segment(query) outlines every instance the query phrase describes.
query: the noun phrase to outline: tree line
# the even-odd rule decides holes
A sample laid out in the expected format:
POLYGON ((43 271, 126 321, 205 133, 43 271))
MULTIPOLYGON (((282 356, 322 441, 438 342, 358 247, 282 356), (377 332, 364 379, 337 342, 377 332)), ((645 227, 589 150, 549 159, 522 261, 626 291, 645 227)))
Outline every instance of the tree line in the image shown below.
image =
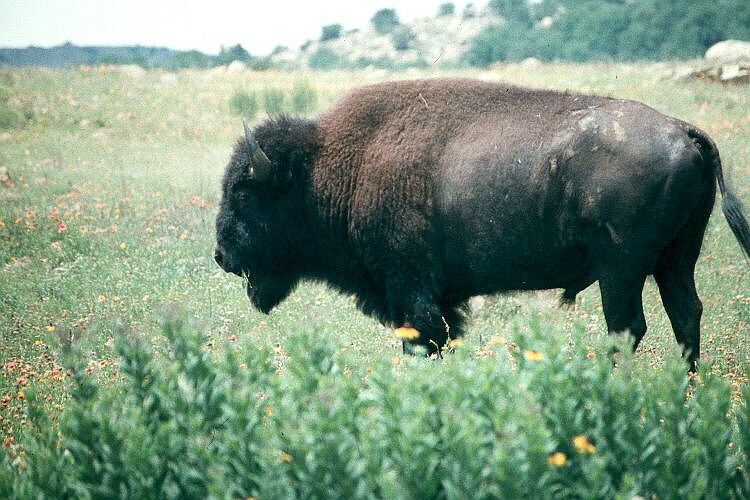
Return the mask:
POLYGON ((495 61, 515 61, 530 57, 546 60, 564 60, 575 61, 608 60, 619 61, 685 59, 702 56, 707 48, 719 41, 727 39, 739 39, 750 40, 750 0, 694 0, 687 2, 680 0, 545 0, 533 4, 525 0, 490 0, 488 8, 503 17, 505 21, 486 28, 472 42, 466 54, 466 63, 477 66, 484 66, 495 61))

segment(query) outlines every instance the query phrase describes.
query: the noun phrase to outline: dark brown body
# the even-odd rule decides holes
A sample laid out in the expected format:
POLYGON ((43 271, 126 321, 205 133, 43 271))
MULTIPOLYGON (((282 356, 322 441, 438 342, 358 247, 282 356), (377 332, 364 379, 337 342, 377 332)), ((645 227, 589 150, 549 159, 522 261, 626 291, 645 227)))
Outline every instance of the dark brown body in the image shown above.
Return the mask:
MULTIPOLYGON (((607 325, 610 331, 631 331, 637 345, 646 330, 640 295, 646 277, 654 274, 679 342, 689 350, 691 362, 698 358, 701 306, 693 282, 693 271, 715 196, 716 180, 724 191, 719 158, 714 143, 698 129, 637 102, 521 88, 471 80, 444 79, 385 83, 355 90, 314 122, 279 119, 257 128, 257 141, 274 166, 274 180, 246 183, 246 196, 264 197, 263 192, 276 192, 267 209, 277 213, 266 234, 245 228, 248 242, 236 241, 231 232, 238 222, 252 226, 259 211, 240 213, 224 201, 217 222, 218 253, 226 270, 244 269, 262 280, 249 295, 260 309, 271 309, 300 278, 320 279, 359 297, 361 309, 388 323, 413 325, 422 333, 418 342, 434 349, 461 332, 462 308, 470 296, 512 290, 563 288, 565 300, 574 300, 576 293, 599 280, 607 325), (273 233, 274 246, 284 241, 287 255, 275 246, 275 257, 252 244, 273 233), (277 290, 266 284, 266 276, 286 274, 277 290), (305 159, 293 159, 287 150, 306 151, 305 159), (280 271, 282 261, 294 271, 280 271), (294 226, 296 237, 282 226, 294 226)), ((745 252, 750 252, 750 236, 737 199, 725 192, 725 213, 745 252)), ((241 141, 224 178, 224 200, 230 200, 247 166, 241 141)))

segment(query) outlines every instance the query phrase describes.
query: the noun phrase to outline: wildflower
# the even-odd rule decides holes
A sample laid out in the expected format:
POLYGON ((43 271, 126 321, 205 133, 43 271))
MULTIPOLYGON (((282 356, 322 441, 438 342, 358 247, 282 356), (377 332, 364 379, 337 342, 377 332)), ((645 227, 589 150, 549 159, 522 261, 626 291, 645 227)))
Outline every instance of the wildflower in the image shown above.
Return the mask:
POLYGON ((402 326, 395 330, 396 336, 404 340, 413 340, 418 339, 420 335, 419 331, 414 328, 406 326, 402 326))
POLYGON ((122 241, 119 245, 119 248, 123 250, 127 248, 127 244, 123 242, 122 241))
POLYGON ((88 231, 88 230, 87 226, 83 225, 81 226, 79 226, 79 231, 82 233, 87 233, 88 231))
POLYGON ((448 344, 449 348, 452 348, 457 347, 461 345, 463 341, 461 339, 457 338, 455 339, 451 339, 448 344))
POLYGON ((557 451, 549 455, 547 459, 547 463, 552 466, 559 467, 564 466, 567 460, 566 456, 563 452, 557 451))
POLYGON ((575 435, 572 440, 573 444, 580 452, 585 453, 594 453, 596 450, 596 448, 586 436, 582 435, 575 435))
POLYGON ((231 342, 235 342, 237 339, 236 334, 235 336, 234 334, 229 336, 229 341, 231 342))
POLYGON ((593 360, 595 357, 595 353, 593 352, 589 352, 586 354, 586 358, 590 360, 593 360))
POLYGON ((40 339, 36 339, 34 343, 35 345, 40 346, 38 345, 42 345, 45 343, 40 339))
POLYGON ((45 328, 47 332, 51 332, 55 331, 55 326, 52 324, 48 324, 45 328))
POLYGON ((100 294, 97 298, 97 302, 104 302, 106 300, 106 296, 102 294, 100 294))
POLYGON ((501 336, 493 336, 488 340, 487 344, 490 345, 497 345, 504 344, 507 340, 501 336))
POLYGON ((22 400, 26 399, 25 398, 25 395, 23 391, 21 390, 20 389, 17 393, 17 397, 22 400))
POLYGON ((290 463, 292 460, 292 455, 286 452, 282 452, 279 457, 279 461, 285 463, 290 463))
POLYGON ((269 405, 265 405, 264 408, 264 412, 265 416, 269 417, 273 415, 273 410, 271 406, 269 405))
POLYGON ((544 358, 544 353, 543 353, 539 351, 531 350, 528 350, 524 351, 524 358, 530 361, 542 361, 544 358))
POLYGON ((61 233, 67 230, 67 225, 63 222, 61 221, 57 221, 58 233, 61 233))

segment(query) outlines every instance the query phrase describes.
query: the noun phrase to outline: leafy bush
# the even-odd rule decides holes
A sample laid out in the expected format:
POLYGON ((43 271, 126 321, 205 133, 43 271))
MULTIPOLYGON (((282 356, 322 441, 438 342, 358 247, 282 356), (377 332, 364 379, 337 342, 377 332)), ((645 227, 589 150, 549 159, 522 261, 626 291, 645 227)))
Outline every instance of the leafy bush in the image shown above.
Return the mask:
POLYGON ((322 42, 330 40, 337 39, 341 36, 342 29, 342 25, 337 23, 323 26, 321 32, 320 41, 322 42))
POLYGON ((415 39, 415 34, 409 26, 403 25, 399 25, 393 29, 391 33, 391 37, 393 41, 394 47, 397 51, 403 51, 409 49, 413 40, 415 39))
POLYGON ((450 2, 440 4, 438 8, 437 17, 451 16, 455 14, 455 4, 450 2))
POLYGON ((745 498, 749 495, 748 456, 750 440, 746 402, 750 392, 744 385, 741 406, 733 416, 729 383, 703 369, 698 382, 685 377, 685 364, 675 355, 659 371, 638 364, 624 349, 616 368, 604 353, 610 344, 598 341, 595 351, 584 348, 580 330, 569 345, 554 345, 541 325, 531 325, 531 335, 513 334, 512 343, 494 336, 483 346, 462 345, 443 361, 395 356, 358 369, 343 349, 332 347, 323 332, 303 332, 282 347, 237 349, 233 343, 216 352, 196 333, 173 321, 163 329, 169 343, 167 359, 154 356, 150 348, 123 333, 117 340, 121 380, 117 387, 102 387, 69 355, 74 388, 57 429, 47 418, 38 395, 30 388, 27 399, 30 430, 0 456, 0 494, 4 497, 120 497, 399 498, 653 498, 745 498))
POLYGON ((36 115, 32 108, 28 105, 23 106, 19 106, 12 102, 10 90, 3 86, 0 86, 0 129, 6 129, 21 128, 34 119, 36 115))
POLYGON ((319 47, 317 51, 310 56, 309 61, 310 68, 326 70, 334 69, 342 67, 344 64, 343 58, 329 48, 325 47, 319 47))
POLYGON ((311 112, 314 108, 317 101, 317 94, 315 88, 310 85, 306 80, 296 81, 291 91, 291 110, 296 113, 303 114, 311 112))
POLYGON ((371 19, 371 23, 376 32, 382 35, 390 33, 394 28, 400 24, 398 16, 395 10, 396 9, 387 8, 381 9, 376 12, 371 19))
POLYGON ((284 107, 285 95, 283 91, 275 87, 266 87, 262 94, 262 98, 264 110, 269 114, 277 114, 282 112, 284 107))
POLYGON ((232 113, 248 118, 252 118, 258 111, 258 103, 256 95, 254 92, 250 92, 240 89, 236 89, 229 100, 229 107, 232 113))

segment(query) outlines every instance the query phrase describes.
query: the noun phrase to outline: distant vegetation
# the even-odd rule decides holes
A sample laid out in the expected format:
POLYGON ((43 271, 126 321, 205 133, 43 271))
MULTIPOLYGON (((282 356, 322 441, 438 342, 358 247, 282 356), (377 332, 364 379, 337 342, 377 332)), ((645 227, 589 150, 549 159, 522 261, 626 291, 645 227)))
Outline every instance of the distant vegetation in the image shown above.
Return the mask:
MULTIPOLYGON (((699 57, 714 43, 727 39, 750 39, 750 2, 746 0, 695 0, 687 4, 680 0, 544 0, 532 2, 528 0, 489 0, 485 7, 467 4, 461 14, 464 19, 482 16, 497 21, 478 33, 464 53, 460 65, 484 67, 495 61, 518 61, 532 56, 545 61, 619 61, 684 59, 699 57)), ((74 65, 119 64, 134 64, 147 68, 162 68, 173 70, 184 68, 209 68, 239 60, 257 71, 272 67, 271 56, 253 56, 239 44, 222 48, 218 55, 205 54, 196 50, 178 51, 155 47, 81 47, 68 43, 54 48, 0 49, 0 65, 62 67, 74 65)), ((394 47, 400 54, 415 48, 415 25, 402 23, 395 8, 382 8, 369 19, 373 37, 390 36, 394 47)), ((312 69, 335 69, 364 67, 375 63, 349 59, 325 43, 340 38, 345 30, 340 23, 332 23, 322 27, 318 46, 307 63, 312 69)), ((394 69, 418 65, 413 57, 406 62, 396 57, 386 65, 379 56, 372 56, 379 62, 376 66, 394 69)), ((447 2, 440 5, 435 14, 436 19, 457 15, 455 5, 447 2)), ((436 44, 443 44, 439 34, 432 34, 436 44)), ((301 50, 314 42, 308 41, 301 50)))
POLYGON ((612 60, 616 61, 682 59, 702 56, 705 50, 716 42, 727 39, 750 39, 750 3, 746 0, 696 0, 687 5, 679 0, 547 0, 531 4, 524 0, 491 0, 487 6, 490 10, 504 17, 505 23, 488 28, 475 38, 466 54, 466 60, 470 65, 483 66, 495 61, 520 60, 531 56, 544 60, 568 60, 573 61, 612 60))
POLYGON ((23 66, 38 66, 60 68, 78 65, 119 64, 133 64, 146 68, 163 68, 173 70, 190 67, 201 68, 208 68, 229 63, 235 60, 242 61, 252 68, 260 70, 270 68, 269 57, 253 56, 239 44, 229 47, 222 47, 218 55, 209 55, 196 50, 181 51, 158 47, 133 46, 129 47, 83 47, 67 43, 60 46, 49 48, 32 47, 24 48, 0 48, 0 65, 23 66))

